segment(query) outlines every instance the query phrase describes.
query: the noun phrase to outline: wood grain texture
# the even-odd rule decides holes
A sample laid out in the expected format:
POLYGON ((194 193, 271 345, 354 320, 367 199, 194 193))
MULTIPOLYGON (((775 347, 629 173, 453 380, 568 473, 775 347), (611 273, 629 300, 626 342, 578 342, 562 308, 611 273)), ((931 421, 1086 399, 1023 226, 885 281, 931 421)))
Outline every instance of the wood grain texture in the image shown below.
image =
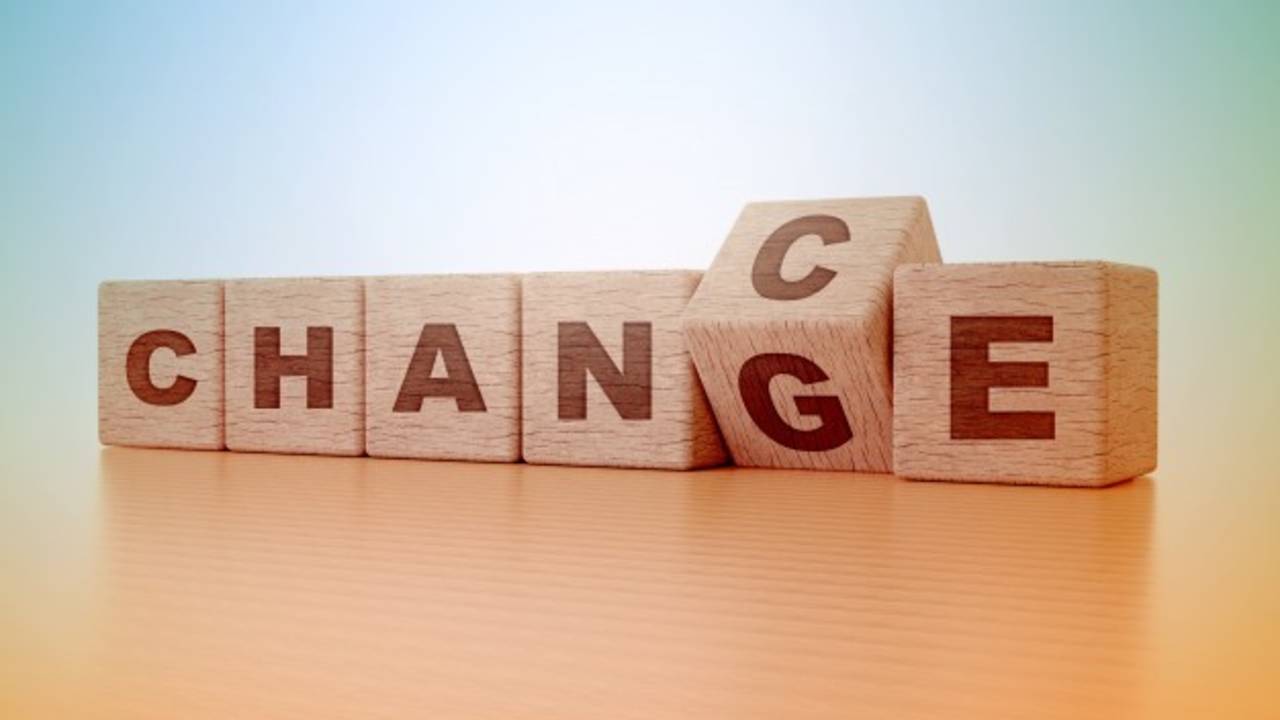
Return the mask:
POLYGON ((230 450, 337 455, 362 455, 364 447, 364 335, 363 280, 349 278, 237 279, 226 283, 226 442, 230 450), (331 348, 331 374, 327 387, 312 387, 309 378, 290 374, 266 385, 273 390, 278 388, 278 407, 263 407, 256 383, 255 359, 266 347, 257 334, 258 328, 278 328, 280 356, 306 356, 311 341, 309 328, 327 329, 331 348), (327 391, 327 407, 307 407, 327 391))
MULTIPOLYGON (((520 460, 520 278, 516 275, 427 275, 366 278, 366 449, 370 456, 512 462, 520 460), (406 375, 412 371, 432 378, 469 377, 477 403, 465 402, 473 396, 432 396, 414 400, 397 412, 397 401, 411 391, 406 375), (433 333, 456 334, 457 343, 436 350, 430 339, 433 333), (421 343, 427 363, 419 367, 413 363, 421 343)), ((439 383, 428 392, 441 392, 439 383)))
MULTIPOLYGON (((684 326, 689 347, 735 463, 750 466, 833 469, 889 472, 892 467, 892 397, 891 338, 893 269, 902 263, 941 261, 929 213, 922 197, 753 203, 746 205, 685 313, 684 326), (829 425, 796 405, 808 397, 821 398, 817 402, 838 402, 852 439, 825 450, 799 449, 774 439, 747 411, 739 380, 748 361, 762 354, 795 355, 816 365, 830 379, 805 383, 783 373, 767 386, 771 404, 787 427, 810 431, 829 425), (844 237, 802 235, 786 248, 777 274, 784 283, 774 298, 761 293, 761 258, 781 230, 804 218, 836 218, 825 221, 838 232, 848 231, 844 237), (804 289, 804 281, 824 268, 828 282, 804 297, 786 297, 804 289)), ((823 230, 821 224, 798 230, 823 230)))
POLYGON ((1108 350, 1107 363, 1107 443, 1107 477, 1119 479, 1133 477, 1154 471, 1158 461, 1158 274, 1152 270, 1130 266, 1108 264, 1106 268, 1108 300, 1107 307, 1108 350))
POLYGON ((526 462, 542 463, 687 469, 719 464, 725 461, 725 450, 685 346, 679 318, 702 275, 694 271, 642 272, 545 273, 526 276, 523 283, 522 326, 523 455, 526 462), (587 374, 581 408, 585 418, 563 419, 565 395, 560 376, 563 370, 561 333, 564 323, 590 333, 620 371, 624 368, 627 323, 646 336, 651 359, 644 382, 617 383, 622 400, 607 397, 598 375, 587 374), (621 416, 631 410, 633 417, 621 416))
POLYGON ((223 286, 217 281, 138 281, 130 282, 103 282, 98 290, 98 398, 99 440, 104 444, 217 450, 223 448, 223 286), (182 398, 175 405, 146 402, 132 389, 127 367, 131 349, 146 333, 173 331, 190 342, 180 357, 171 347, 135 357, 148 383, 157 388, 176 387, 179 382, 195 383, 188 392, 181 392, 166 403, 182 398))
POLYGON ((1093 486, 1106 485, 1150 472, 1156 467, 1157 275, 1149 269, 1099 262, 1066 262, 904 266, 898 270, 895 287, 895 471, 909 478, 1093 486), (1051 437, 958 437, 953 385, 963 381, 956 373, 955 318, 1052 318, 1052 340, 1047 342, 993 343, 989 346, 989 362, 1047 365, 1047 387, 1016 387, 1022 382, 998 383, 989 389, 989 411, 1008 419, 1011 413, 1052 413, 1051 437))

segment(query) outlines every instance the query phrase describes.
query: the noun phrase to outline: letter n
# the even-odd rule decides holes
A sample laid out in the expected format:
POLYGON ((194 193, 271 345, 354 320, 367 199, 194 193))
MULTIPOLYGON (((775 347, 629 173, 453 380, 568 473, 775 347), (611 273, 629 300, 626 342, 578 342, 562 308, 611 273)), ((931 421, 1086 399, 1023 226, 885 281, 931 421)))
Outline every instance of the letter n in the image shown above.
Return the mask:
POLYGON ((627 420, 647 420, 652 418, 652 324, 647 322, 623 322, 622 370, 618 368, 586 322, 559 322, 558 327, 558 417, 562 420, 579 420, 587 418, 587 373, 592 375, 620 416, 627 420))

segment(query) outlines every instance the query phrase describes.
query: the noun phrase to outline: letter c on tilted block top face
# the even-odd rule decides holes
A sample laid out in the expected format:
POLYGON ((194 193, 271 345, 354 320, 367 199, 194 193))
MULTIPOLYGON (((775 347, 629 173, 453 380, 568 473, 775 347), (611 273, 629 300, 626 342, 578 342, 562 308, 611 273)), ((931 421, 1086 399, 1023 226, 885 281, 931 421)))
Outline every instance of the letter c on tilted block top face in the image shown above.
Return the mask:
POLYGON ((751 203, 745 207, 686 310, 683 324, 690 351, 734 460, 739 464, 770 467, 802 467, 888 472, 892 469, 891 293, 894 268, 906 262, 941 262, 926 201, 915 197, 751 203))
POLYGON ((785 280, 782 275, 782 267, 786 254, 796 241, 805 236, 814 235, 827 245, 850 242, 850 232, 846 223, 837 217, 826 215, 807 215, 787 222, 770 234, 758 251, 751 272, 753 287, 761 297, 776 300, 796 300, 812 296, 827 286, 836 275, 836 271, 826 266, 816 265, 800 280, 785 280))

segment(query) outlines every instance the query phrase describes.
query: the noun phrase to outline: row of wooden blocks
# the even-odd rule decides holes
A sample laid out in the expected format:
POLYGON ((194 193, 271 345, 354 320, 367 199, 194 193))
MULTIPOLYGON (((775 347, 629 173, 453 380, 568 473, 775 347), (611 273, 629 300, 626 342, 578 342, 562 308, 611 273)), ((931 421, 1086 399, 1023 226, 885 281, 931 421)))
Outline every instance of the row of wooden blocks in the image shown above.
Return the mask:
POLYGON ((1157 278, 1152 270, 1101 262, 942 264, 927 206, 920 197, 749 203, 709 270, 185 281, 105 282, 99 290, 99 433, 104 444, 296 453, 685 469, 721 464, 890 472, 914 478, 1097 486, 1140 475, 1155 469, 1157 278))

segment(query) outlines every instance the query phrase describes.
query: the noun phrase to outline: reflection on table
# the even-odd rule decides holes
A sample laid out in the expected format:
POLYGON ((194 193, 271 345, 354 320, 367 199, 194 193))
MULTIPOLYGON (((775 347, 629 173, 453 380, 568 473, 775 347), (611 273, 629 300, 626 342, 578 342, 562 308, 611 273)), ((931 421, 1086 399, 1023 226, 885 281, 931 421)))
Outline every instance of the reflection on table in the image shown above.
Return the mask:
POLYGON ((962 710, 993 716, 1077 717, 1133 710, 1144 681, 1153 482, 1143 479, 1104 490, 914 483, 877 475, 725 469, 695 473, 110 449, 101 452, 102 586, 91 712, 130 717, 281 717, 601 717, 682 717, 907 716, 962 710))

